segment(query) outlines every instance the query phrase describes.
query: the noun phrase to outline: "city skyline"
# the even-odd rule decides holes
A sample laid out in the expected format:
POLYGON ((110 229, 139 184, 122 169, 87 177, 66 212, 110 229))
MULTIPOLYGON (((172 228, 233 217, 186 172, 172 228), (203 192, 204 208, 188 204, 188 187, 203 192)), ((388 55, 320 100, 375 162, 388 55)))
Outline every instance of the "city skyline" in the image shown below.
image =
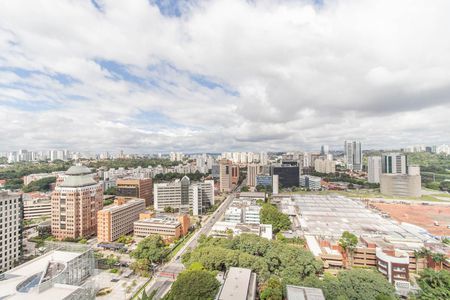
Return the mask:
POLYGON ((450 35, 450 21, 446 14, 450 8, 448 1, 394 1, 245 1, 229 0, 199 1, 86 1, 33 2, 17 1, 0 3, 0 115, 2 119, 0 151, 19 149, 73 149, 77 151, 103 151, 122 149, 129 153, 151 153, 175 151, 196 152, 234 150, 271 151, 319 148, 323 144, 343 146, 343 140, 360 140, 365 149, 400 147, 416 144, 437 145, 449 143, 450 83, 450 41, 444 37, 450 35))

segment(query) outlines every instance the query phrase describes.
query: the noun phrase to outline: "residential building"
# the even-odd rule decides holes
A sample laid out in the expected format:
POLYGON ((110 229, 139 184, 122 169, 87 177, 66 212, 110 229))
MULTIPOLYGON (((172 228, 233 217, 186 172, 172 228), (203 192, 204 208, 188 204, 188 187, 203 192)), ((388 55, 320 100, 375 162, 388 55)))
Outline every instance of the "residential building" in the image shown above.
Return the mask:
POLYGON ((348 169, 353 170, 358 170, 358 171, 362 170, 362 157, 361 142, 357 141, 345 141, 344 146, 344 160, 346 164, 348 169))
POLYGON ((239 166, 237 165, 232 165, 231 170, 231 181, 232 185, 237 185, 239 181, 239 166))
POLYGON ((335 161, 326 159, 316 159, 314 163, 314 167, 316 172, 320 173, 331 174, 329 173, 334 173, 336 172, 335 165, 336 164, 335 161))
POLYGON ((272 175, 278 175, 278 181, 280 186, 286 188, 294 187, 298 187, 299 185, 299 180, 300 170, 298 166, 286 165, 282 165, 280 166, 276 166, 272 167, 272 175))
POLYGON ((256 187, 257 183, 258 165, 254 164, 248 164, 247 169, 247 185, 251 187, 256 187))
POLYGON ((320 190, 321 188, 321 178, 316 176, 307 175, 303 175, 301 176, 300 177, 300 186, 312 190, 320 190))
POLYGON ((93 252, 84 245, 71 243, 71 245, 59 245, 60 243, 51 244, 46 247, 56 248, 32 260, 18 266, 4 273, 4 277, 0 281, 0 299, 21 300, 31 298, 35 300, 48 300, 52 299, 75 300, 81 299, 94 300, 97 290, 92 278, 95 274, 95 260, 93 252))
POLYGON ((445 144, 442 145, 438 146, 437 145, 435 152, 435 153, 439 154, 443 154, 450 155, 450 146, 445 144))
POLYGON ((322 290, 318 288, 304 287, 300 286, 286 285, 286 294, 287 300, 325 300, 325 298, 322 290))
POLYGON ((395 153, 390 153, 388 154, 383 154, 382 157, 382 173, 385 174, 407 174, 407 156, 403 154, 395 153))
POLYGON ((371 183, 380 183, 380 176, 382 171, 381 162, 381 157, 379 156, 370 156, 372 157, 368 157, 368 182, 371 183))
POLYGON ((22 252, 22 240, 23 218, 22 198, 20 194, 12 193, 4 190, 0 190, 0 273, 5 271, 11 269, 21 256, 22 252))
POLYGON ((256 274, 250 269, 234 267, 230 267, 226 275, 224 284, 221 288, 217 297, 217 300, 252 300, 256 299, 256 291, 257 285, 256 274))
POLYGON ((223 159, 219 161, 220 170, 219 179, 219 188, 220 192, 230 192, 232 189, 232 164, 231 160, 223 159))
POLYGON ((179 212, 187 213, 192 210, 193 215, 199 215, 205 213, 208 208, 214 204, 214 180, 206 180, 202 182, 191 183, 189 177, 185 176, 180 180, 173 181, 175 182, 155 184, 154 187, 154 207, 156 211, 162 212, 165 208, 170 207, 177 210, 179 212))
POLYGON ((153 184, 151 178, 139 179, 129 178, 124 179, 117 179, 116 186, 117 196, 126 197, 145 199, 145 203, 146 207, 150 207, 153 203, 153 184))
POLYGON ((57 239, 87 237, 94 236, 97 232, 97 212, 103 208, 103 189, 102 184, 93 179, 93 175, 90 169, 81 165, 76 165, 69 168, 65 174, 62 182, 58 183, 52 195, 52 233, 57 239))
POLYGON ((141 220, 134 222, 134 236, 142 238, 148 237, 149 235, 156 234, 163 236, 165 238, 172 238, 177 239, 182 235, 182 231, 181 224, 176 218, 172 218, 165 216, 158 216, 152 218, 141 220))
POLYGON ((133 223, 139 219, 139 214, 145 211, 145 199, 134 198, 130 199, 118 198, 115 201, 115 205, 98 211, 97 216, 97 221, 98 225, 97 234, 98 242, 111 242, 117 240, 120 236, 125 235, 133 231, 133 223))

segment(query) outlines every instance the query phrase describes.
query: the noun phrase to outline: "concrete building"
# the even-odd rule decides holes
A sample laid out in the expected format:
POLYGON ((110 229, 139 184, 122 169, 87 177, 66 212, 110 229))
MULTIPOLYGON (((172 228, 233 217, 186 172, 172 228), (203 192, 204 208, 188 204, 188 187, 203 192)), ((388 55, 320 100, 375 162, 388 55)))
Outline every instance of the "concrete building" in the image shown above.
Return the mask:
POLYGON ((152 206, 153 202, 153 183, 151 178, 139 179, 129 178, 124 179, 117 179, 116 186, 117 196, 124 197, 136 198, 145 199, 145 203, 146 207, 152 206))
POLYGON ((248 224, 232 222, 220 221, 215 223, 210 232, 209 235, 215 237, 228 237, 230 233, 235 236, 238 236, 242 234, 253 234, 271 240, 273 232, 272 225, 270 224, 248 224))
POLYGON ((279 192, 279 175, 274 174, 272 177, 272 190, 274 195, 277 195, 279 192))
POLYGON ((51 193, 33 192, 29 193, 22 193, 22 197, 24 212, 24 220, 28 220, 40 218, 51 218, 51 193))
POLYGON ((237 165, 232 165, 231 170, 231 182, 233 186, 238 184, 239 178, 239 166, 237 165))
POLYGON ((260 211, 261 207, 254 202, 256 201, 235 199, 231 204, 229 208, 225 211, 224 216, 224 221, 227 222, 239 223, 250 224, 260 224, 260 211))
POLYGON ((142 238, 148 237, 149 235, 156 234, 163 236, 165 238, 177 238, 181 237, 182 233, 182 223, 175 218, 171 218, 166 216, 159 216, 134 222, 134 236, 142 238))
POLYGON ((333 173, 337 172, 336 171, 335 165, 336 165, 335 161, 326 159, 316 159, 314 163, 314 168, 316 172, 328 174, 333 173))
POLYGON ((230 192, 232 189, 232 164, 231 160, 223 159, 219 161, 220 170, 219 173, 219 188, 220 192, 230 192))
POLYGON ((89 237, 97 234, 97 212, 103 208, 103 185, 94 179, 90 169, 81 165, 77 165, 69 168, 65 174, 62 182, 58 183, 52 195, 52 235, 59 239, 70 238, 89 237))
POLYGON ((156 211, 163 212, 166 207, 170 207, 180 212, 187 213, 192 210, 193 215, 199 215, 205 213, 208 208, 214 204, 214 180, 206 180, 203 182, 191 183, 189 178, 186 176, 181 179, 173 182, 156 184, 154 186, 154 207, 156 211))
MULTIPOLYGON (((0 273, 1 273, 12 268, 22 255, 22 240, 23 218, 22 198, 20 194, 12 193, 4 190, 0 190, 0 273)), ((0 285, 1 287, 1 280, 0 285)))
POLYGON ((382 157, 382 173, 385 174, 407 174, 407 156, 403 154, 395 153, 391 153, 389 154, 383 154, 382 157))
POLYGON ((98 222, 97 234, 98 242, 111 242, 117 240, 120 236, 125 235, 133 231, 134 222, 139 220, 139 214, 145 211, 145 199, 134 198, 132 199, 117 198, 115 201, 114 206, 100 210, 97 214, 97 224, 98 222))
POLYGON ((381 194, 388 196, 399 197, 413 197, 417 198, 421 197, 422 193, 421 188, 421 175, 397 174, 381 174, 380 181, 380 190, 381 194))
POLYGON ((362 170, 362 162, 363 158, 362 155, 361 142, 357 141, 345 141, 344 146, 344 160, 348 169, 353 170, 358 170, 358 171, 362 170))
POLYGON ((376 248, 377 266, 377 270, 384 274, 390 283, 394 283, 397 281, 409 282, 409 254, 405 251, 400 250, 396 249, 388 249, 376 248))
POLYGON ((320 190, 321 188, 321 178, 316 176, 307 175, 303 175, 301 176, 300 177, 300 186, 312 190, 320 190))
POLYGON ((371 183, 380 183, 380 178, 382 171, 381 157, 379 156, 370 156, 372 157, 368 157, 368 182, 371 183))
POLYGON ((287 285, 286 288, 286 294, 287 300, 325 300, 324 294, 323 293, 321 289, 317 288, 305 287, 299 286, 287 285))
POLYGON ((252 300, 256 299, 256 292, 257 284, 256 275, 251 269, 232 267, 230 267, 226 275, 224 284, 221 288, 217 297, 217 300, 252 300))
POLYGON ((4 273, 4 278, 0 279, 0 299, 22 300, 30 298, 37 300, 48 300, 52 299, 73 300, 83 299, 90 300, 95 300, 96 289, 92 277, 95 273, 95 261, 93 251, 72 243, 70 246, 54 246, 57 248, 4 273))
POLYGON ((251 187, 255 187, 257 184, 258 165, 252 164, 248 164, 247 169, 247 185, 251 187))

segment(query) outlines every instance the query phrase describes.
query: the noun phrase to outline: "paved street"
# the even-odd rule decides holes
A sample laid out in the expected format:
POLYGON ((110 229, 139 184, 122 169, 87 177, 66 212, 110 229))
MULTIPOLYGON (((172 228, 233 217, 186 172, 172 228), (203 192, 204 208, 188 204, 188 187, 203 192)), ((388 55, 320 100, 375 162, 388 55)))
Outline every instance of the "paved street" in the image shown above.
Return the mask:
POLYGON ((151 293, 154 289, 158 291, 154 299, 161 299, 168 291, 177 274, 179 274, 184 269, 184 265, 181 262, 181 256, 189 249, 194 249, 198 244, 198 238, 203 234, 207 235, 215 223, 219 220, 231 203, 235 195, 235 191, 239 188, 236 188, 221 204, 218 208, 203 225, 201 229, 197 231, 172 260, 167 263, 158 270, 155 277, 146 288, 147 294, 151 293))

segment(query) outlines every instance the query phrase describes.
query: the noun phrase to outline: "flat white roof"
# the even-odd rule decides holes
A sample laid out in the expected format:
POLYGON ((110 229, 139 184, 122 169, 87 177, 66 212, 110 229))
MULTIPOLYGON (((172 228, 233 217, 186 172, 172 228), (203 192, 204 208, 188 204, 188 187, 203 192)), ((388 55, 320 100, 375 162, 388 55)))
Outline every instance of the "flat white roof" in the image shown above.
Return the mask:
POLYGON ((219 295, 218 300, 246 300, 250 283, 251 278, 252 270, 243 268, 231 267, 228 272, 226 277, 225 282, 221 290, 219 295))

